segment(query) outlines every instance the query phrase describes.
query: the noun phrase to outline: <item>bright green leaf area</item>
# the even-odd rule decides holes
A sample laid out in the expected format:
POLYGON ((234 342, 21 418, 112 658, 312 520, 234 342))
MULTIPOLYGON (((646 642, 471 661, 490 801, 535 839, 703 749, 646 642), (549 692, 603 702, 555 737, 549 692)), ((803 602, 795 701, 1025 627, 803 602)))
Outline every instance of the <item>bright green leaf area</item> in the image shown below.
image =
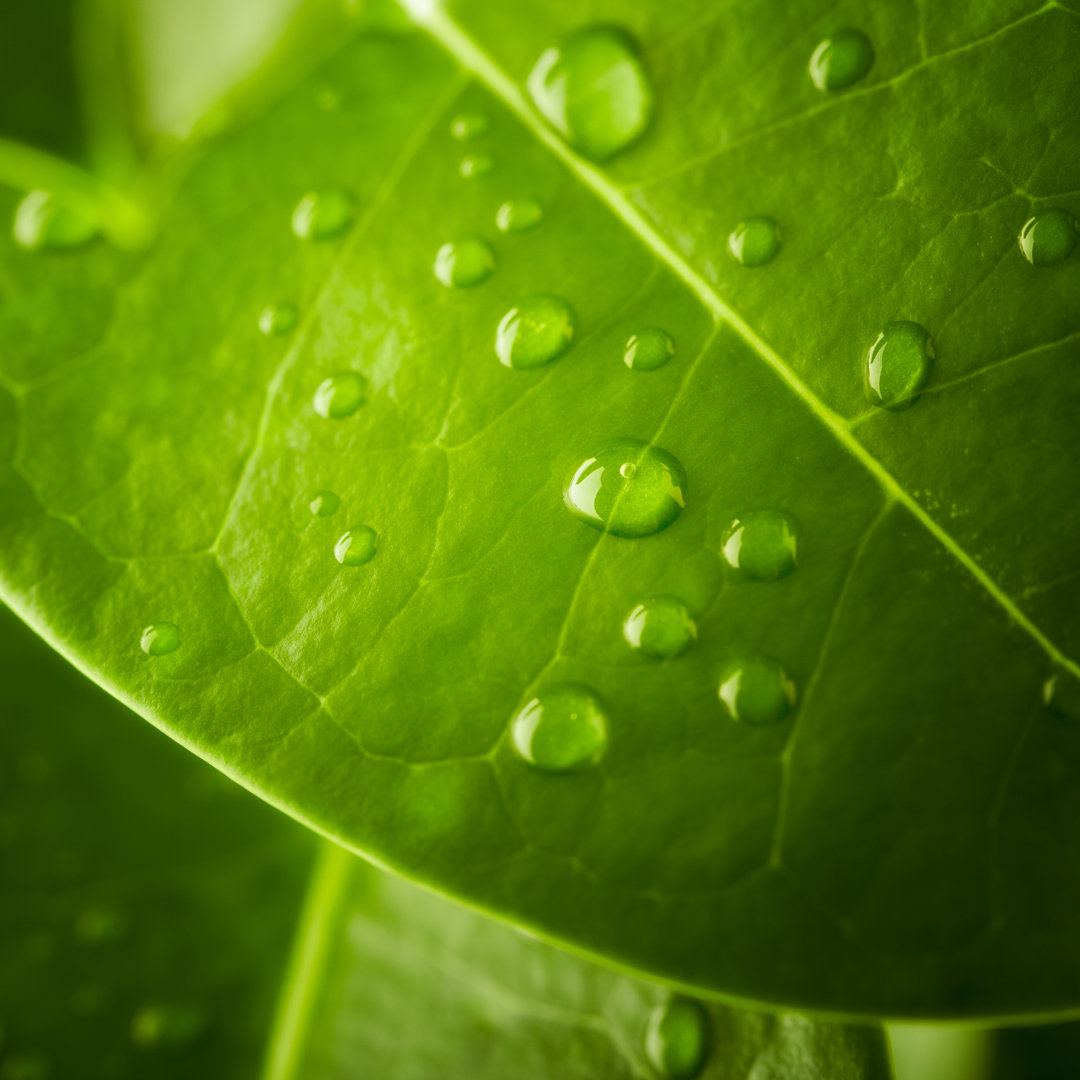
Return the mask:
POLYGON ((401 871, 581 951, 700 992, 837 1013, 896 1016, 1048 1014, 1080 1007, 1080 939, 1071 931, 1080 879, 1080 729, 1066 719, 1079 648, 1080 258, 1032 268, 1015 241, 1032 210, 1055 204, 1076 213, 1080 22, 1064 4, 989 3, 921 10, 893 5, 486 3, 475 0, 425 34, 360 36, 315 77, 193 163, 152 250, 136 257, 99 245, 67 254, 0 253, 0 584, 10 603, 76 663, 158 725, 294 816, 401 871), (520 88, 536 56, 573 25, 617 18, 636 39, 657 95, 652 128, 601 172, 573 157, 526 107, 520 88), (631 540, 597 532, 563 507, 566 480, 609 439, 653 441, 686 471, 685 507, 663 532, 631 540), (609 742, 599 765, 558 776, 534 771, 512 752, 505 725, 545 684, 585 683, 606 703, 609 742), (919 400, 902 412, 871 409, 863 395, 865 352, 886 322, 913 321, 930 332, 936 358, 919 400), (509 370, 494 356, 495 327, 512 306, 536 293, 562 296, 577 314, 574 341, 559 360, 532 370, 509 370), (726 567, 722 538, 735 517, 766 508, 788 514, 800 526, 798 568, 778 581, 750 581, 726 567), (734 657, 774 656, 795 686, 795 705, 772 724, 736 724, 717 697, 718 676, 734 657), (662 664, 628 648, 621 623, 641 600, 669 594, 686 603, 699 637, 685 657, 662 664), (823 96, 805 70, 815 46, 844 24, 863 29, 875 46, 875 66, 853 88, 823 96), (352 229, 317 244, 296 239, 289 218, 305 193, 338 190, 353 198, 352 229), (496 270, 474 289, 446 289, 431 270, 439 247, 470 235, 486 240, 496 270), (767 266, 741 267, 726 252, 728 232, 754 213, 777 219, 784 246, 767 266), (343 420, 318 417, 311 400, 322 380, 355 369, 367 378, 367 402, 343 420), (673 336, 675 356, 653 372, 628 371, 621 358, 629 336, 653 325, 673 336), (378 533, 377 555, 362 567, 337 564, 334 543, 362 524, 378 533), (527 196, 543 207, 543 222, 525 234, 499 233, 497 207, 527 196), (180 627, 180 649, 150 658, 138 646, 144 627, 163 621, 180 627), (261 335, 259 313, 285 301, 301 312, 291 336, 261 335), (451 121, 476 112, 491 118, 485 134, 459 142, 451 121), (310 500, 327 489, 341 497, 336 515, 312 516, 310 500), (460 175, 465 154, 489 156, 490 172, 460 175), (321 108, 327 83, 340 90, 340 109, 321 108))

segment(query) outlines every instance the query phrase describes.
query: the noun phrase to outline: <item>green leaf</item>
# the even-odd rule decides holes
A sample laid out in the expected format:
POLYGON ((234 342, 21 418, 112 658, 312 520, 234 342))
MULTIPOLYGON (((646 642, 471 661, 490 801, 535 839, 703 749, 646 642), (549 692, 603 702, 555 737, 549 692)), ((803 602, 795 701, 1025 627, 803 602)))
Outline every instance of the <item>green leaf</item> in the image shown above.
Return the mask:
MULTIPOLYGON (((464 28, 435 15, 432 36, 362 35, 315 77, 193 165, 152 252, 1 255, 0 582, 13 607, 102 684, 256 792, 358 851, 576 949, 701 992, 840 1013, 893 1016, 1051 1014, 1080 1006, 1080 940, 1069 932, 1080 874, 1076 698, 1080 524, 1076 469, 1080 259, 1032 267, 1015 240, 1034 207, 1076 210, 1077 16, 1062 5, 983 4, 960 13, 773 5, 619 5, 656 97, 651 127, 601 171, 572 154, 530 108, 520 87, 535 58, 571 28, 612 14, 589 5, 455 5, 464 28), (635 506, 669 527, 636 540, 598 532, 562 505, 570 476, 615 439, 621 449, 652 442, 682 465, 685 509, 659 488, 605 510, 622 532, 635 506), (867 351, 885 325, 925 326, 936 351, 921 398, 902 411, 871 410, 863 388, 867 351), (530 372, 498 363, 495 328, 532 294, 562 297, 563 329, 541 348, 562 356, 530 372), (637 603, 660 595, 682 600, 698 632, 686 656, 663 663, 631 650, 620 625, 637 603), (724 565, 734 520, 764 509, 796 524, 798 568, 770 582, 769 532, 748 573, 724 565), (530 698, 570 682, 603 736, 562 754, 531 740, 530 698), (866 32, 877 60, 860 84, 822 96, 807 72, 810 55, 841 24, 866 32), (432 271, 440 247, 483 237, 495 270, 472 289, 445 288, 432 271), (651 372, 626 369, 624 344, 648 326, 674 338, 674 358, 651 372), (761 215, 778 221, 784 246, 766 265, 738 265, 724 249, 740 221, 760 262, 761 215), (528 196, 544 220, 520 235, 495 228, 499 205, 528 196), (339 566, 343 532, 374 528, 371 561, 339 566), (145 626, 176 625, 181 647, 151 658, 138 647, 145 626), (300 322, 282 337, 258 333, 260 311, 292 304, 300 322), (451 121, 477 113, 490 122, 460 142, 451 121), (336 514, 312 515, 308 504, 328 489, 341 501, 336 514), (324 239, 298 241, 289 222, 307 192, 301 224, 324 239), (343 107, 319 107, 328 83, 343 107)), ((668 458, 652 454, 643 476, 677 478, 668 458)))

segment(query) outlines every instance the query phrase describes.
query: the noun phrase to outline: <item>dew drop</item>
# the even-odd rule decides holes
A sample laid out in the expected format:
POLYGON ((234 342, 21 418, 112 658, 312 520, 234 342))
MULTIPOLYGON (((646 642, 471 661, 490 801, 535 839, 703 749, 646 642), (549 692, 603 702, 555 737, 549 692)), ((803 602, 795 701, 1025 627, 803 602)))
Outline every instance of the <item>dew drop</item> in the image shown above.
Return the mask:
POLYGON ((329 419, 343 419, 352 415, 366 402, 368 386, 367 380, 361 373, 353 371, 337 372, 323 381, 316 390, 313 399, 313 407, 319 416, 329 419))
POLYGON ((434 273, 439 282, 447 287, 466 288, 478 285, 487 280, 495 266, 494 254, 489 246, 480 238, 470 237, 442 245, 437 252, 434 264, 434 273))
POLYGON ((684 506, 685 472, 677 459, 665 450, 637 440, 617 439, 605 443, 576 469, 565 491, 564 501, 572 513, 597 528, 623 538, 639 538, 659 532, 675 521, 684 506))
POLYGON ((718 696, 731 718, 749 724, 769 724, 783 719, 793 708, 796 698, 795 684, 779 661, 767 656, 756 655, 743 657, 732 661, 724 667, 719 680, 718 696))
POLYGON ((42 1053, 16 1053, 6 1055, 0 1068, 0 1080, 47 1080, 52 1074, 52 1067, 50 1059, 42 1053))
POLYGON ((486 134, 490 128, 490 121, 487 115, 477 112, 459 114, 453 119, 450 126, 450 131, 453 138, 464 141, 480 137, 486 134))
POLYGON ((900 321, 886 324, 868 350, 865 373, 866 393, 872 405, 892 411, 900 411, 910 408, 918 399, 919 394, 928 380, 935 353, 929 332, 915 322, 900 321))
POLYGON ((98 235, 99 227, 97 217, 87 208, 70 199, 66 199, 43 190, 35 190, 28 193, 20 202, 15 212, 13 227, 14 239, 19 246, 28 251, 37 251, 45 249, 66 249, 81 246, 98 235))
POLYGON ((704 1007, 696 1001, 675 995, 666 1003, 655 1007, 647 1022, 644 1043, 645 1056, 655 1071, 667 1080, 692 1080, 701 1073, 707 1058, 709 1042, 709 1019, 704 1007))
POLYGON ((635 42, 624 30, 603 25, 581 30, 569 37, 559 46, 549 48, 542 53, 528 77, 527 88, 535 106, 548 122, 574 147, 593 160, 603 161, 627 148, 645 131, 653 115, 654 97, 651 83, 642 65, 635 42))
POLYGON ((687 652, 696 640, 697 627, 686 606, 681 600, 672 596, 660 596, 642 601, 634 607, 623 622, 623 635, 630 647, 644 655, 663 660, 675 659, 687 652))
POLYGON ((752 511, 735 518, 723 533, 721 542, 724 559, 731 568, 747 578, 757 581, 774 581, 789 575, 797 566, 799 530, 793 518, 781 511, 766 509, 752 511))
POLYGON ((126 929, 126 921, 121 913, 112 908, 100 906, 93 906, 82 909, 77 915, 74 926, 75 938, 84 945, 95 946, 110 944, 118 941, 124 936, 126 929))
POLYGON ((1029 263, 1035 266, 1046 266, 1062 262, 1075 250, 1080 239, 1080 222, 1074 214, 1062 208, 1048 208, 1037 213, 1028 220, 1021 229, 1018 240, 1021 251, 1029 263))
POLYGON ((267 336, 280 336, 289 333, 296 325, 298 318, 298 311, 291 303, 266 306, 259 315, 258 326, 261 333, 267 336))
POLYGON ((862 79, 870 70, 874 63, 875 55, 871 41, 864 33, 856 29, 844 28, 819 43, 812 54, 809 64, 809 73, 815 87, 823 92, 845 89, 862 79))
POLYGON ((543 218, 543 210, 541 206, 536 200, 529 198, 520 198, 504 202, 498 209, 496 213, 496 225, 500 232, 510 234, 524 232, 530 230, 540 223, 543 218))
POLYGON ((158 622, 148 626, 142 631, 140 646, 143 652, 150 656, 159 656, 168 654, 177 650, 181 643, 181 634, 178 626, 170 622, 158 622))
POLYGON ((652 371, 665 365, 675 353, 675 342, 665 330, 657 327, 646 327, 631 335, 624 348, 623 360, 627 367, 636 371, 652 371))
POLYGON ((739 264, 749 268, 761 267, 772 261, 782 248, 782 240, 778 224, 772 217, 765 215, 753 215, 738 224, 728 237, 728 252, 739 264))
POLYGON ((1061 668, 1048 678, 1042 687, 1042 698, 1044 706, 1059 718, 1075 723, 1080 721, 1080 678, 1068 670, 1061 668))
POLYGON ((516 752, 527 763, 543 771, 564 772, 595 764, 603 755, 608 741, 608 718, 602 702, 589 687, 575 683, 556 683, 543 688, 516 713, 511 722, 511 741, 516 752))
POLYGON ((330 490, 321 490, 314 495, 308 505, 312 515, 319 517, 328 517, 334 515, 340 507, 340 498, 336 493, 330 490))
POLYGON ((187 1046, 194 1042, 203 1032, 205 1025, 203 1014, 199 1010, 186 1006, 155 1004, 148 1004, 138 1010, 131 1021, 131 1037, 134 1044, 144 1049, 175 1048, 187 1046))
POLYGON ((354 567, 364 565, 373 559, 377 550, 377 533, 370 526, 360 525, 344 533, 335 544, 334 551, 335 558, 341 565, 354 567))
POLYGON ((318 240, 330 238, 343 232, 350 223, 353 211, 350 197, 342 191, 335 189, 306 193, 298 203, 292 215, 292 228, 295 235, 303 240, 318 240))
POLYGON ((576 316, 569 303, 560 297, 544 294, 538 294, 527 297, 505 314, 498 326, 496 336, 496 353, 502 365, 521 370, 533 369, 554 361, 564 353, 572 341, 576 325, 576 316))
POLYGON ((459 166, 459 175, 466 179, 476 179, 485 177, 493 171, 495 164, 494 160, 490 155, 482 153, 467 154, 461 160, 459 166))

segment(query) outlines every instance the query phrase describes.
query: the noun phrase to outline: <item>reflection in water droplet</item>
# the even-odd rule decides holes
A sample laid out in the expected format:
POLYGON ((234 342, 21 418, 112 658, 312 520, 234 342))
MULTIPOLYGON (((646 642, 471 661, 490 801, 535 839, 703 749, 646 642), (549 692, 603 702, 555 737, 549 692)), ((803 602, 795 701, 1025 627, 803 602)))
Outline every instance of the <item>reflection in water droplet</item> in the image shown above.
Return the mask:
POLYGON ((13 1053, 5 1055, 0 1070, 0 1080, 48 1080, 52 1075, 52 1067, 50 1059, 45 1054, 35 1053, 13 1053))
POLYGON ((755 581, 774 581, 789 575, 796 568, 798 553, 798 528, 793 518, 781 511, 767 509, 748 512, 734 519, 723 534, 721 543, 724 559, 731 568, 755 581))
POLYGON ((530 198, 520 198, 504 202, 498 209, 496 215, 496 226, 502 233, 519 233, 527 231, 539 224, 543 217, 543 209, 538 202, 530 198))
POLYGON ((301 198, 292 215, 292 230, 297 237, 307 240, 317 240, 329 238, 339 234, 349 225, 352 217, 352 201, 348 195, 336 189, 308 193, 301 198))
POLYGON ((741 658, 727 663, 720 675, 718 696, 732 719, 750 724, 766 724, 776 722, 784 718, 794 706, 796 698, 795 684, 779 661, 767 656, 756 655, 741 658))
POLYGON ((170 622, 159 622, 148 626, 142 631, 140 646, 143 652, 151 656, 159 656, 174 652, 181 644, 181 634, 178 626, 170 622))
POLYGON ((319 517, 329 517, 336 513, 340 506, 340 498, 336 493, 330 490, 321 490, 316 493, 308 504, 312 515, 319 517))
POLYGON ((201 1035, 206 1023, 200 1011, 187 1006, 151 1004, 143 1007, 133 1017, 131 1025, 131 1038, 136 1045, 144 1049, 175 1048, 190 1045, 201 1035))
POLYGON ((36 251, 44 249, 66 249, 83 245, 95 237, 99 230, 97 218, 88 207, 42 190, 33 190, 24 197, 15 211, 13 233, 16 243, 25 250, 36 251))
POLYGON ((1021 251, 1029 263, 1036 266, 1052 265, 1063 261, 1075 250, 1080 239, 1080 222, 1074 214, 1062 208, 1048 208, 1035 214, 1022 227, 1018 240, 1021 251))
POLYGON ((527 297, 505 315, 498 325, 496 336, 496 353, 502 365, 521 370, 535 368, 551 362, 561 356, 573 340, 576 324, 575 312, 566 301, 556 296, 539 294, 527 297))
POLYGON ((511 722, 511 741, 516 752, 525 761, 541 771, 564 772, 595 764, 603 756, 608 740, 608 718, 602 703, 589 687, 575 683, 555 683, 542 689, 516 713, 511 722))
POLYGON ((343 419, 352 415, 366 402, 368 386, 367 380, 361 373, 353 371, 337 372, 323 381, 316 390, 313 399, 313 407, 319 416, 329 419, 343 419))
POLYGON ((377 532, 367 525, 360 525, 343 534, 335 545, 334 554, 340 565, 354 567, 366 564, 375 556, 377 548, 377 532))
POLYGON ((675 659, 688 651, 696 639, 697 627, 686 606, 681 600, 672 596, 659 596, 644 601, 636 605, 623 621, 623 637, 632 648, 647 656, 664 660, 675 659))
POLYGON ((77 940, 84 944, 93 946, 109 944, 120 940, 124 935, 126 928, 126 921, 121 913, 113 908, 98 906, 83 908, 78 914, 74 926, 74 933, 77 940))
POLYGON ((452 120, 450 128, 451 134, 455 139, 466 140, 480 137, 487 133, 490 127, 490 120, 485 114, 473 112, 458 115, 452 120))
POLYGON ((892 411, 902 411, 912 407, 928 379, 935 354, 929 332, 914 322, 900 321, 886 324, 868 350, 865 373, 867 397, 873 405, 892 411))
POLYGON ((782 248, 782 240, 778 224, 772 217, 765 215, 754 215, 744 219, 728 236, 728 250, 732 257, 743 266, 750 268, 756 268, 771 262, 782 248))
POLYGON ((267 306, 260 314, 258 324, 260 332, 267 336, 279 336, 290 332, 296 325, 298 318, 297 308, 288 303, 267 306))
POLYGON ((494 254, 489 246, 480 238, 470 237, 442 245, 437 252, 434 265, 435 276, 444 286, 461 288, 475 286, 487 280, 495 266, 494 254))
POLYGON ((694 1000, 674 995, 668 1002, 655 1008, 647 1021, 644 1044, 646 1058, 655 1071, 667 1080, 693 1080, 703 1069, 708 1054, 710 1027, 708 1015, 702 1005, 694 1000))
POLYGON ((487 176, 493 171, 495 164, 494 160, 490 155, 482 153, 476 153, 463 156, 459 165, 459 175, 466 179, 477 179, 487 176))
POLYGON ((652 371, 665 365, 675 353, 675 342, 666 331, 658 327, 645 327, 629 337, 624 348, 623 359, 627 367, 636 371, 652 371))
POLYGON ((664 529, 676 519, 684 506, 685 472, 677 459, 665 450, 637 440, 618 439, 607 442, 577 468, 565 491, 564 502, 574 514, 597 528, 625 538, 645 537, 664 529))
POLYGON ((844 28, 822 42, 815 48, 809 63, 809 73, 815 87, 822 91, 834 91, 847 88, 861 79, 870 71, 875 59, 874 49, 868 37, 858 29, 844 28))
POLYGON ((550 124, 574 147, 593 160, 603 161, 628 147, 644 132, 652 116, 654 104, 653 90, 632 38, 619 28, 603 25, 577 31, 557 47, 548 48, 538 59, 528 78, 527 87, 535 106, 550 124))

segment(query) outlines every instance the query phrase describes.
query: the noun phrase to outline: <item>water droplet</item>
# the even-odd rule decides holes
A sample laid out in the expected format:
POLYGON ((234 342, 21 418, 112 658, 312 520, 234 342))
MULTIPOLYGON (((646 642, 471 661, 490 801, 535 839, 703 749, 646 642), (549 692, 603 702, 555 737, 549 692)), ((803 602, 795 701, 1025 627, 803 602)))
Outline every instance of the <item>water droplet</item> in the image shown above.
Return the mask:
POLYGON ((343 419, 352 415, 366 402, 368 386, 367 380, 361 373, 353 371, 337 372, 323 381, 316 389, 313 400, 314 409, 319 416, 329 419, 343 419))
POLYGON ((508 367, 521 370, 535 368, 554 361, 564 353, 572 341, 576 326, 576 316, 570 305, 560 297, 543 294, 537 294, 526 298, 508 312, 499 323, 496 336, 496 353, 501 363, 508 367))
POLYGON ((487 133, 490 128, 490 121, 487 115, 476 112, 459 114, 453 120, 450 127, 451 135, 458 140, 468 140, 480 137, 487 133))
POLYGON ((181 643, 181 635, 179 627, 170 622, 158 622, 148 626, 142 631, 140 646, 143 652, 150 656, 159 656, 171 653, 178 649, 181 643))
POLYGON ((1024 224, 1018 238, 1021 251, 1029 263, 1035 266, 1045 266, 1062 262, 1075 250, 1080 239, 1080 222, 1074 214, 1062 208, 1048 208, 1037 213, 1024 224))
POLYGON ((540 223, 543 218, 543 209, 537 201, 530 198, 520 198, 504 202, 498 209, 496 215, 496 227, 503 233, 520 233, 530 230, 540 223))
POLYGON ((14 239, 20 247, 30 251, 73 248, 85 244, 98 234, 99 228, 97 219, 90 209, 71 199, 58 196, 43 190, 35 190, 28 193, 20 202, 15 212, 13 230, 14 239))
POLYGON ((781 720, 791 711, 796 699, 795 684, 779 661, 768 656, 745 656, 726 665, 720 676, 718 696, 732 719, 750 724, 768 724, 781 720))
POLYGON ((131 1025, 131 1038, 136 1045, 144 1049, 175 1048, 189 1045, 200 1036, 205 1026, 204 1017, 200 1011, 187 1006, 152 1004, 142 1007, 133 1017, 131 1025))
POLYGON ((74 927, 74 933, 77 940, 84 944, 93 946, 109 944, 121 940, 126 930, 126 921, 121 913, 111 908, 99 906, 93 906, 82 909, 77 916, 74 927))
POLYGON ((624 638, 631 647, 645 655, 662 660, 675 659, 688 651, 696 639, 697 627, 686 606, 681 600, 672 596, 660 596, 643 601, 635 606, 625 619, 623 625, 624 638))
POLYGON ((914 404, 928 379, 935 354, 929 332, 916 323, 902 321, 885 324, 868 351, 865 380, 868 398, 873 405, 892 411, 902 411, 914 404))
POLYGON ((547 48, 538 59, 527 80, 528 91, 538 111, 572 145, 594 161, 606 160, 630 145, 644 132, 652 117, 654 102, 652 86, 640 60, 635 42, 626 32, 612 26, 597 26, 578 31, 557 47, 547 48))
POLYGON ((307 193, 301 198, 292 215, 292 228, 295 235, 303 240, 320 240, 335 236, 344 231, 351 221, 353 211, 351 198, 341 190, 333 189, 307 193))
POLYGON ((495 266, 494 254, 489 246, 481 239, 471 237, 442 245, 437 252, 434 265, 435 276, 444 286, 462 288, 475 286, 487 280, 495 266))
POLYGON ((286 334, 295 327, 298 319, 297 309, 289 303, 266 306, 260 314, 258 324, 260 332, 267 336, 278 336, 286 334))
POLYGON ((782 240, 778 224, 772 217, 765 215, 753 215, 738 224, 728 237, 728 250, 732 257, 743 266, 750 268, 760 267, 772 261, 781 249, 782 240))
POLYGON ((1047 679, 1042 688, 1042 697, 1044 706, 1058 717, 1075 723, 1080 721, 1080 678, 1067 669, 1061 668, 1047 679))
POLYGON ((366 564, 375 556, 377 548, 377 532, 367 525, 360 525, 343 534, 335 545, 334 556, 342 566, 360 566, 366 564))
POLYGON ((309 509, 314 516, 321 517, 328 517, 334 515, 340 507, 340 498, 336 493, 330 490, 321 490, 316 493, 309 503, 309 509))
POLYGON ((629 369, 639 371, 652 371, 665 365, 675 353, 675 342, 665 330, 657 327, 646 327, 633 334, 627 341, 624 349, 623 360, 629 369))
POLYGON ((564 772, 594 764, 600 760, 606 748, 608 736, 608 718, 602 703, 589 687, 575 683, 556 683, 543 688, 515 714, 511 722, 511 741, 516 752, 526 762, 543 771, 564 772))
POLYGON ((793 518, 781 511, 767 509, 752 511, 735 518, 724 532, 721 540, 724 559, 732 569, 755 581, 774 581, 789 575, 797 566, 798 544, 798 528, 793 518))
POLYGON ((860 80, 870 71, 875 59, 873 46, 868 37, 857 29, 845 28, 839 30, 831 37, 824 40, 815 48, 809 63, 809 73, 815 87, 822 91, 833 91, 845 89, 860 80))
POLYGON ((609 441, 577 468, 565 491, 565 503, 573 513, 595 527, 620 537, 635 538, 651 535, 665 528, 675 521, 684 506, 685 472, 677 459, 665 450, 637 440, 619 439, 609 441))
POLYGON ((709 1039, 709 1018, 703 1006, 694 1000, 675 995, 666 1003, 655 1007, 647 1022, 644 1044, 646 1058, 659 1075, 669 1080, 692 1080, 700 1074, 707 1058, 709 1039))
POLYGON ((35 1053, 18 1053, 6 1055, 0 1068, 0 1080, 47 1080, 53 1074, 50 1059, 43 1054, 35 1053))
POLYGON ((463 156, 459 165, 459 175, 466 179, 475 179, 485 177, 493 171, 495 164, 494 160, 490 155, 482 153, 476 153, 463 156))

